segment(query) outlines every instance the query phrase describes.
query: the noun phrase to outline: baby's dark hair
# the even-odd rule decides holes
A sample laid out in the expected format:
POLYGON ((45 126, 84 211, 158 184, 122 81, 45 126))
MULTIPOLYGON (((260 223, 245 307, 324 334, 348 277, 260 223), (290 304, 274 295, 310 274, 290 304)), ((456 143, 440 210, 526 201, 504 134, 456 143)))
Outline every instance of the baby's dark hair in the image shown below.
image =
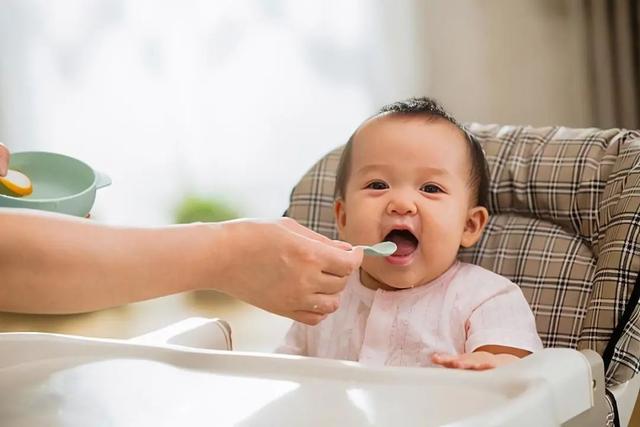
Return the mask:
MULTIPOLYGON (((427 97, 419 97, 393 103, 384 106, 369 119, 386 114, 413 117, 423 117, 428 121, 445 120, 460 130, 468 144, 471 162, 470 185, 476 196, 475 200, 478 206, 488 207, 488 197, 489 179, 488 166, 481 146, 474 136, 461 126, 437 101, 427 97)), ((352 149, 355 131, 349 139, 343 151, 337 171, 334 196, 337 199, 344 199, 346 191, 346 185, 350 174, 352 149)))

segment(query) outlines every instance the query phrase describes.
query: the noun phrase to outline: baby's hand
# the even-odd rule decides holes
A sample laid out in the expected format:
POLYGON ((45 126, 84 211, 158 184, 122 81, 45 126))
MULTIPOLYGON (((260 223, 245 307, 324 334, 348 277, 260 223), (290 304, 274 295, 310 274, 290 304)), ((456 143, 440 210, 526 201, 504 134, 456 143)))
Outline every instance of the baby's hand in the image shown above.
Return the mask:
POLYGON ((473 370, 484 370, 491 369, 511 363, 519 359, 519 357, 509 354, 495 354, 484 351, 476 351, 478 352, 467 353, 456 355, 449 355, 434 353, 432 356, 432 362, 436 364, 449 368, 473 370))

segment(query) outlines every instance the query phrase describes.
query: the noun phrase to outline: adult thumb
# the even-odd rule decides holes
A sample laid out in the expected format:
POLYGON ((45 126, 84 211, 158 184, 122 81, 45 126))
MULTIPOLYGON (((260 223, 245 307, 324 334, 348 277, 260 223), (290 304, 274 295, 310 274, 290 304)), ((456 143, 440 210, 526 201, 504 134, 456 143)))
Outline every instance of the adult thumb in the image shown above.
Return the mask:
POLYGON ((0 176, 4 176, 7 174, 9 161, 10 157, 10 153, 8 149, 4 144, 0 143, 0 176))

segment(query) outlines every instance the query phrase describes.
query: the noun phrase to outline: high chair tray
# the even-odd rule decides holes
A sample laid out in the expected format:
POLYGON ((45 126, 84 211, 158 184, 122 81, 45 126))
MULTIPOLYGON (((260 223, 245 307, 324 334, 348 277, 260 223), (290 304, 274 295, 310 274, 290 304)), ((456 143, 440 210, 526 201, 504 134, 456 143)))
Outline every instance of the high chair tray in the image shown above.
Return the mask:
POLYGON ((350 362, 265 354, 196 349, 166 344, 158 346, 138 342, 38 333, 0 333, 0 424, 4 426, 139 426, 143 425, 166 426, 289 426, 373 425, 430 426, 443 425, 468 426, 498 425, 555 426, 591 407, 589 364, 579 352, 556 349, 543 351, 507 367, 485 372, 470 372, 436 368, 373 368, 350 362))

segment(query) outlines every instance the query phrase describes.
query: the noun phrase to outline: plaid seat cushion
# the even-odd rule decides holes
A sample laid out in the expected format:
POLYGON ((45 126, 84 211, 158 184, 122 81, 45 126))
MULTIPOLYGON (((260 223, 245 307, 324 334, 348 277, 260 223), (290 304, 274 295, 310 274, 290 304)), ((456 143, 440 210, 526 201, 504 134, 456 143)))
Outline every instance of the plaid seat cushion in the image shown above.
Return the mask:
MULTIPOLYGON (((480 242, 472 248, 461 251, 459 258, 482 266, 506 277, 520 285, 535 314, 538 329, 545 346, 593 349, 602 354, 626 307, 640 269, 638 238, 640 234, 640 133, 625 130, 572 129, 560 127, 539 128, 472 124, 467 127, 484 148, 490 168, 490 221, 480 242)), ((314 165, 293 190, 287 215, 316 231, 332 238, 336 237, 332 206, 335 175, 342 148, 338 147, 314 165)), ((608 386, 628 381, 640 368, 640 310, 637 306, 618 341, 606 374, 608 386)))

